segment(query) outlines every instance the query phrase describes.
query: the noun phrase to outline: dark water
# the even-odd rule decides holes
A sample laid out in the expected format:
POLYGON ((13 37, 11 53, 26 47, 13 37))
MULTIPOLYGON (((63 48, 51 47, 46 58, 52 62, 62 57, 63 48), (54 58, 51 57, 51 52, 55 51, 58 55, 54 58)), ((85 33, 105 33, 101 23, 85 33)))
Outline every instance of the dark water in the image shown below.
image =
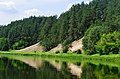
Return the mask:
POLYGON ((120 79, 120 67, 114 67, 106 65, 96 65, 89 63, 82 63, 78 62, 74 63, 67 62, 55 61, 47 61, 34 58, 33 59, 29 58, 17 59, 10 59, 3 57, 1 58, 0 59, 0 79, 120 79))

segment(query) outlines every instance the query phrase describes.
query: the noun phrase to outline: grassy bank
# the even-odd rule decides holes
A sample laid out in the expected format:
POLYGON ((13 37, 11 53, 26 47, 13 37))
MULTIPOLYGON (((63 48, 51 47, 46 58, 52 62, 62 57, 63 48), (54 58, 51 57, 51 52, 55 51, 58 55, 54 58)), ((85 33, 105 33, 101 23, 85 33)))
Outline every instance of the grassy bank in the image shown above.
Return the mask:
POLYGON ((4 51, 0 52, 0 56, 9 56, 7 57, 12 56, 14 59, 14 57, 19 56, 35 57, 38 57, 42 59, 47 59, 56 60, 63 61, 78 62, 90 62, 96 64, 101 64, 115 66, 119 66, 120 68, 120 54, 105 55, 99 56, 101 55, 95 54, 96 55, 91 55, 77 54, 72 54, 74 53, 70 54, 62 54, 64 53, 56 54, 45 52, 40 53, 42 52, 27 52, 29 53, 22 52, 18 52, 20 53, 16 52, 12 51, 13 52, 2 52, 4 51))

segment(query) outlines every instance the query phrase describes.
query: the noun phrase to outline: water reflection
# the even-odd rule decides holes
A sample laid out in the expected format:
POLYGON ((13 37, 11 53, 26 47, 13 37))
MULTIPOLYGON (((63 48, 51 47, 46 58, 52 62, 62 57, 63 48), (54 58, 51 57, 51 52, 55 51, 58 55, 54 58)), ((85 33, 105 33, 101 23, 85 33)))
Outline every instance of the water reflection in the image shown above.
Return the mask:
POLYGON ((18 61, 16 60, 12 60, 5 58, 1 58, 0 61, 0 79, 36 79, 36 75, 35 77, 36 73, 34 72, 36 72, 35 68, 32 67, 28 65, 23 62, 18 61))
POLYGON ((120 79, 120 69, 119 67, 115 67, 104 65, 96 65, 88 63, 82 63, 78 62, 74 63, 58 61, 42 60, 38 58, 20 58, 10 59, 3 57, 5 58, 0 58, 0 79, 120 79))
POLYGON ((119 67, 115 67, 104 65, 96 65, 92 64, 88 63, 90 64, 85 64, 83 68, 82 67, 83 71, 83 72, 81 76, 81 79, 120 79, 120 68, 119 67))

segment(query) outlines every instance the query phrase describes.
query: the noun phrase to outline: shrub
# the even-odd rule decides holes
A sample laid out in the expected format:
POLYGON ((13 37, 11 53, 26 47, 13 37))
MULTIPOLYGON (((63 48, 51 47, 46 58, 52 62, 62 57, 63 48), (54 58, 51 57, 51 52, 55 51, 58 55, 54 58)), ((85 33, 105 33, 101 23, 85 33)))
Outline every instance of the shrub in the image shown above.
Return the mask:
POLYGON ((59 51, 54 52, 57 54, 61 52, 59 51))
POLYGON ((76 51, 77 54, 81 54, 81 50, 80 49, 76 51))
POLYGON ((101 39, 98 41, 96 46, 95 47, 98 53, 103 54, 101 55, 106 54, 107 55, 111 53, 114 54, 118 54, 120 51, 120 32, 115 32, 111 33, 102 35, 101 39))
MULTIPOLYGON (((101 26, 91 25, 91 26, 87 31, 85 34, 84 38, 83 39, 83 49, 88 53, 85 53, 91 55, 92 54, 96 54, 97 53, 96 48, 97 47, 95 47, 97 42, 101 39, 102 35, 105 34, 113 33, 115 31, 120 31, 120 25, 118 24, 110 23, 106 23, 106 22, 100 25, 101 26)), ((108 48, 109 49, 109 46, 106 46, 106 49, 108 48)), ((98 49, 97 49, 97 50, 101 51, 98 49)), ((109 50, 107 50, 105 50, 107 51, 109 50)))

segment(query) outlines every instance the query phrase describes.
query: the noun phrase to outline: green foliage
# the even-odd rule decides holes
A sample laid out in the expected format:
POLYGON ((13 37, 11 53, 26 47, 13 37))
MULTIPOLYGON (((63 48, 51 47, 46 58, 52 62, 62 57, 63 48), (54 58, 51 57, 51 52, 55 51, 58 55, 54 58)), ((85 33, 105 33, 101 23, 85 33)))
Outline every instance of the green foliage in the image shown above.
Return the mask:
POLYGON ((24 45, 28 45, 22 40, 18 41, 20 42, 15 42, 14 46, 13 44, 13 49, 19 50, 17 49, 22 49, 26 46, 24 45))
POLYGON ((61 52, 59 51, 54 52, 57 54, 61 52))
POLYGON ((90 28, 87 30, 86 34, 83 39, 84 50, 88 51, 87 52, 87 54, 95 54, 96 53, 95 48, 94 46, 97 41, 98 41, 100 37, 98 36, 100 36, 99 31, 100 30, 101 30, 99 26, 98 27, 90 28))
POLYGON ((75 52, 78 54, 82 54, 81 50, 80 49, 75 52))
MULTIPOLYGON (((87 53, 88 54, 93 54, 97 53, 96 50, 95 45, 96 47, 96 42, 99 41, 102 35, 105 34, 111 33, 115 31, 119 31, 120 29, 120 17, 119 19, 120 10, 119 12, 120 4, 119 6, 120 0, 115 0, 117 1, 111 0, 94 0, 89 4, 91 5, 95 5, 91 7, 95 9, 94 10, 96 14, 96 18, 95 20, 85 34, 83 41, 84 49, 87 53)), ((108 52, 110 52, 109 50, 108 52)))
POLYGON ((56 42, 58 45, 57 40, 57 34, 56 36, 57 32, 56 34, 57 30, 55 24, 56 20, 57 21, 56 17, 57 18, 56 16, 51 17, 53 16, 46 18, 43 22, 40 30, 39 31, 39 38, 40 44, 44 46, 46 52, 47 51, 49 50, 56 45, 56 42))
POLYGON ((87 4, 86 4, 83 2, 80 4, 73 5, 69 10, 64 13, 61 14, 60 17, 55 16, 45 17, 33 17, 25 18, 22 20, 15 21, 5 26, 0 26, 0 38, 6 38, 8 42, 8 47, 10 47, 6 49, 20 49, 34 44, 40 42, 40 45, 44 46, 46 52, 47 51, 48 51, 56 46, 61 43, 63 46, 64 52, 67 52, 70 43, 83 37, 84 35, 83 44, 84 45, 83 47, 87 55, 88 54, 93 54, 97 53, 96 48, 97 47, 95 47, 97 43, 101 38, 102 35, 111 33, 115 31, 120 31, 120 4, 120 0, 94 0, 87 4))
POLYGON ((101 39, 97 42, 96 48, 97 52, 103 55, 104 54, 116 54, 120 53, 120 32, 115 32, 111 33, 102 35, 101 39))
POLYGON ((8 50, 8 42, 6 38, 0 38, 0 50, 1 50, 3 51, 8 50))
POLYGON ((62 43, 63 49, 63 53, 67 53, 68 51, 69 45, 70 47, 71 39, 67 39, 62 43))
POLYGON ((67 53, 68 51, 68 46, 64 46, 63 49, 63 53, 67 53))
POLYGON ((24 43, 24 47, 37 43, 39 30, 41 22, 44 18, 45 17, 37 17, 39 18, 35 17, 31 17, 29 18, 13 22, 7 26, 12 28, 10 29, 7 37, 8 39, 9 44, 9 48, 12 48, 10 49, 15 48, 13 46, 16 42, 20 42, 22 40, 27 43, 24 43))
POLYGON ((83 44, 84 46, 83 47, 85 51, 88 51, 85 53, 89 54, 93 54, 97 53, 95 47, 97 41, 99 41, 102 35, 105 34, 111 33, 115 31, 119 31, 120 29, 120 25, 105 23, 103 23, 103 24, 99 26, 93 25, 88 29, 83 39, 83 44))
POLYGON ((119 67, 112 66, 100 64, 96 65, 89 63, 85 63, 82 69, 83 71, 82 75, 81 73, 81 78, 84 79, 119 79, 119 74, 120 70, 119 67))

